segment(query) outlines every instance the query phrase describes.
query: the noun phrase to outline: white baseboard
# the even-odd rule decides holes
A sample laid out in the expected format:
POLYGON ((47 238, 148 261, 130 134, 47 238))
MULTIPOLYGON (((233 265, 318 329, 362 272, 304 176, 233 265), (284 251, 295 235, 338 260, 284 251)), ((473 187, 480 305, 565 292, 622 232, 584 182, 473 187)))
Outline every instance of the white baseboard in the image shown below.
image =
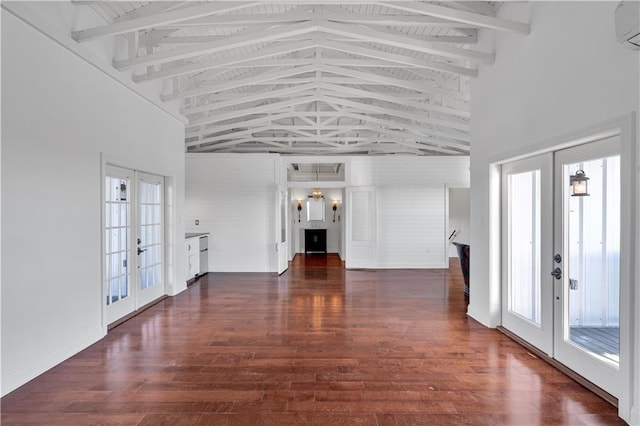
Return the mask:
POLYGON ((4 396, 62 362, 100 340, 106 335, 105 331, 100 328, 92 331, 72 341, 60 348, 49 351, 43 351, 41 358, 34 362, 15 371, 9 371, 3 368, 1 384, 1 396, 4 396))
POLYGON ((485 320, 481 314, 475 310, 473 305, 469 304, 468 306, 467 315, 480 323, 485 326, 491 328, 495 328, 490 325, 489 321, 485 321, 485 320))

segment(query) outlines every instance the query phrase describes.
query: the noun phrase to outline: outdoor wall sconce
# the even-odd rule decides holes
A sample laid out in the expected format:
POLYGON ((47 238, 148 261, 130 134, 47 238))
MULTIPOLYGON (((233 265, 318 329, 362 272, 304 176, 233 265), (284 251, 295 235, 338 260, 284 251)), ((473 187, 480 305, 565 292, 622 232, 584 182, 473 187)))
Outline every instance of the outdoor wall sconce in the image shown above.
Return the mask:
POLYGON ((587 182, 590 178, 586 176, 585 172, 582 170, 577 170, 575 175, 570 175, 570 184, 572 187, 572 196, 589 196, 587 185, 587 182))
POLYGON ((338 200, 332 200, 333 219, 333 222, 337 221, 336 220, 336 213, 338 202, 338 200))
POLYGON ((302 201, 303 200, 299 199, 297 201, 298 220, 299 223, 301 221, 300 217, 300 213, 302 209, 302 201))
POLYGON ((312 195, 310 196, 314 199, 318 199, 323 198, 323 196, 320 188, 313 188, 312 195))
POLYGON ((127 195, 126 191, 127 191, 126 183, 125 181, 121 181, 119 186, 120 200, 121 201, 126 201, 127 199, 127 195))

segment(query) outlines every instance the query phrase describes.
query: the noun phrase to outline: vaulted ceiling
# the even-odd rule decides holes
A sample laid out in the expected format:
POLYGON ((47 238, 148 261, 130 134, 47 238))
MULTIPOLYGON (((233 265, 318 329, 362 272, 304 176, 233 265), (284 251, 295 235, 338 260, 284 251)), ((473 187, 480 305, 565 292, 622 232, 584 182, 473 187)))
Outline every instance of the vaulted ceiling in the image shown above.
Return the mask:
POLYGON ((128 57, 114 58, 113 65, 119 71, 132 72, 135 83, 163 80, 162 101, 181 101, 181 111, 188 120, 185 143, 187 152, 267 152, 304 155, 367 154, 468 155, 471 141, 469 126, 469 81, 478 75, 478 64, 492 64, 495 53, 476 47, 479 31, 508 31, 523 34, 529 33, 529 24, 496 18, 499 3, 478 1, 429 2, 400 0, 373 1, 355 0, 230 1, 140 2, 74 1, 75 7, 90 7, 105 20, 105 25, 73 31, 72 37, 80 43, 100 38, 117 37, 128 42, 128 57))

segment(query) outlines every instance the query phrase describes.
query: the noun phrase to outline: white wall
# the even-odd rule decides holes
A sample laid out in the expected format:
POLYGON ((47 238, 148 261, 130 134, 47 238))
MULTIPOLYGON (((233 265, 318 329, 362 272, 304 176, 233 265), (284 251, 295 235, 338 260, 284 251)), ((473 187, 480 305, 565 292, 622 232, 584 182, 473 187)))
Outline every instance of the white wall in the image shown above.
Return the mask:
MULTIPOLYGON (((455 236, 449 241, 468 244, 470 236, 469 224, 470 192, 469 188, 449 188, 448 197, 448 203, 449 227, 447 233, 448 237, 455 231, 455 236)), ((449 252, 449 257, 457 257, 457 251, 454 245, 450 243, 449 252)))
MULTIPOLYGON (((210 270, 216 272, 255 271, 275 272, 275 192, 277 176, 281 176, 279 157, 275 155, 186 154, 186 197, 185 206, 186 228, 188 232, 210 232, 210 270), (194 225, 197 218, 200 225, 194 225)), ((343 157, 344 161, 349 165, 347 183, 353 186, 376 186, 378 202, 378 255, 374 267, 385 268, 444 268, 448 266, 446 223, 446 186, 469 186, 469 157, 423 157, 403 156, 399 157, 343 157)), ((335 199, 342 200, 343 188, 321 188, 325 197, 326 219, 324 223, 306 223, 306 205, 301 213, 301 223, 297 222, 296 198, 306 199, 310 191, 302 188, 290 188, 290 240, 292 253, 304 251, 303 229, 307 227, 327 228, 327 251, 340 253, 344 237, 344 203, 339 210, 340 218, 334 223, 330 200, 335 199)), ((323 157, 318 157, 317 162, 324 162, 323 157)))
POLYGON ((446 230, 446 186, 469 186, 469 157, 445 157, 381 156, 379 157, 353 157, 350 164, 349 179, 349 186, 375 186, 378 212, 377 219, 377 250, 378 256, 374 264, 380 268, 444 268, 448 266, 448 247, 446 230))
MULTIPOLYGON (((639 110, 639 53, 624 48, 616 42, 613 16, 617 2, 530 2, 503 5, 499 13, 502 17, 531 23, 531 32, 528 36, 516 35, 505 32, 495 32, 488 38, 482 39, 480 45, 496 52, 495 64, 480 69, 479 77, 471 82, 471 121, 472 140, 471 157, 471 243, 473 255, 470 264, 471 293, 469 314, 487 326, 499 325, 499 281, 496 275, 499 249, 491 233, 499 227, 499 218, 490 215, 490 203, 498 174, 491 164, 532 152, 548 150, 566 140, 565 135, 573 135, 598 124, 639 110)), ((637 366, 635 375, 636 387, 635 404, 640 408, 640 377, 637 366)), ((640 336, 636 326, 636 340, 640 336)))
POLYGON ((7 393, 104 336, 101 266, 102 158, 114 164, 170 177, 171 210, 167 216, 174 218, 167 236, 170 243, 168 257, 178 263, 169 265, 168 292, 173 295, 185 288, 185 283, 176 277, 185 276, 183 256, 176 256, 176 236, 183 235, 184 125, 172 116, 3 9, 2 14, 2 343, 2 395, 7 393))
POLYGON ((80 30, 101 26, 109 23, 95 12, 90 5, 74 5, 69 1, 59 1, 3 1, 2 6, 23 19, 90 63, 117 79, 124 85, 158 106, 180 120, 185 120, 179 111, 181 104, 180 100, 166 102, 160 101, 160 94, 163 89, 163 81, 157 80, 140 83, 134 83, 131 79, 131 75, 143 73, 147 70, 142 66, 125 71, 117 71, 112 66, 112 60, 128 58, 128 43, 125 37, 109 37, 78 43, 70 37, 71 31, 80 30))
POLYGON ((209 232, 209 270, 216 272, 275 272, 276 251, 275 222, 276 171, 279 160, 278 155, 224 154, 186 154, 186 178, 185 225, 187 232, 209 232), (200 225, 194 225, 197 218, 200 225))

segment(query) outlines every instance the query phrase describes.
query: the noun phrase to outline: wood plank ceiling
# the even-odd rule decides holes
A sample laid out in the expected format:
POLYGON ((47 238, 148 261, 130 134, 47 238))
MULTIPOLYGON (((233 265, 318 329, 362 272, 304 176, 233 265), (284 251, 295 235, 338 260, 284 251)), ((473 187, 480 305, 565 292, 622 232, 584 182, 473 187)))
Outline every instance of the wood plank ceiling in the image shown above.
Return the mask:
POLYGON ((162 101, 179 100, 188 122, 185 143, 187 152, 267 152, 304 155, 374 154, 468 155, 470 147, 469 114, 469 80, 477 76, 479 64, 492 64, 495 54, 476 48, 479 31, 507 31, 528 35, 529 24, 496 18, 497 2, 469 1, 433 2, 398 0, 375 1, 353 0, 230 1, 142 2, 74 1, 75 7, 90 7, 106 21, 105 25, 73 31, 72 37, 80 43, 105 37, 121 37, 128 42, 128 57, 114 59, 113 65, 117 70, 133 72, 133 80, 138 83, 164 79, 162 101))

